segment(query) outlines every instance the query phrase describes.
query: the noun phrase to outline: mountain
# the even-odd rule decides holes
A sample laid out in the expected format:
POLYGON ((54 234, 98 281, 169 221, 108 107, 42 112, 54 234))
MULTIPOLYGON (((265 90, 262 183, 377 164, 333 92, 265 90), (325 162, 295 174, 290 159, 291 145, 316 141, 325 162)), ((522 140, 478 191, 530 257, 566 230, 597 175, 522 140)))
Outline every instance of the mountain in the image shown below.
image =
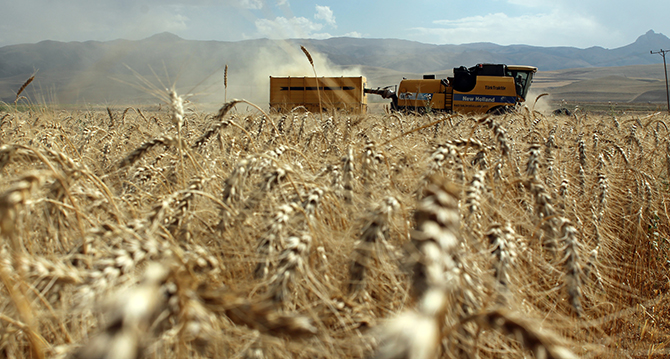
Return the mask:
MULTIPOLYGON (((595 47, 584 49, 569 47, 544 47, 521 45, 502 46, 490 43, 478 43, 458 45, 434 45, 404 40, 347 38, 274 40, 262 39, 233 42, 185 40, 171 33, 163 33, 138 41, 119 40, 109 41, 65 42, 45 41, 35 44, 10 45, 0 48, 0 101, 13 102, 17 90, 26 79, 35 74, 35 80, 23 94, 36 102, 55 102, 63 104, 111 104, 159 103, 166 89, 175 86, 179 94, 188 94, 194 103, 220 103, 227 98, 244 98, 262 104, 267 102, 269 76, 312 76, 316 70, 318 76, 367 76, 369 87, 395 85, 403 77, 417 77, 429 72, 441 77, 449 76, 453 67, 486 62, 533 65, 539 68, 539 81, 546 72, 545 83, 561 83, 560 70, 577 68, 588 69, 657 64, 663 61, 659 55, 651 55, 649 50, 670 49, 670 38, 651 30, 631 44, 615 49, 595 47), (314 57, 315 67, 311 68, 300 48, 304 45, 314 57), (223 68, 227 65, 230 71, 224 89, 223 68)), ((575 78, 571 83, 593 79, 575 78)))
POLYGON ((670 38, 650 30, 631 44, 611 50, 598 47, 583 49, 571 47, 542 47, 523 45, 502 46, 490 43, 478 43, 459 45, 431 45, 398 40, 335 38, 309 42, 320 52, 326 54, 333 62, 342 65, 362 64, 393 69, 399 71, 428 72, 449 69, 457 66, 488 62, 534 65, 541 71, 547 71, 571 68, 623 66, 658 63, 662 61, 659 55, 652 56, 649 51, 670 48, 670 38))

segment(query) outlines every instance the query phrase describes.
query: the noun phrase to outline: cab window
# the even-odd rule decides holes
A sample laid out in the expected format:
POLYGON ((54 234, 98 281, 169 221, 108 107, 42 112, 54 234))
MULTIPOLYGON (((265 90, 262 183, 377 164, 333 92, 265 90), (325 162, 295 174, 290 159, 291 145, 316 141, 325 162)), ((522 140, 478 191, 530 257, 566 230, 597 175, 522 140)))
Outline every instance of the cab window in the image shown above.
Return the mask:
POLYGON ((529 72, 519 71, 507 70, 506 75, 514 78, 515 86, 517 95, 525 99, 529 88, 529 84, 532 78, 529 72))

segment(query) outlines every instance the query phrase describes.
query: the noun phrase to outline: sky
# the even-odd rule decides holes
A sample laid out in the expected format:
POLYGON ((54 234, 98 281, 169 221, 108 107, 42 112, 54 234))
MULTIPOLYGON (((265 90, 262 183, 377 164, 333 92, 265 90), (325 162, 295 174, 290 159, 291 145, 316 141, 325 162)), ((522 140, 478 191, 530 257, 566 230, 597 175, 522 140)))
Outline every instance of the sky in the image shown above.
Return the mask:
POLYGON ((322 39, 334 37, 393 38, 433 44, 459 44, 479 42, 490 42, 502 45, 521 44, 540 46, 570 46, 584 48, 595 46, 615 48, 634 42, 636 38, 650 30, 670 36, 670 1, 650 0, 625 1, 617 0, 403 0, 342 0, 336 1, 314 0, 0 0, 0 46, 51 40, 60 41, 106 41, 118 39, 138 40, 163 32, 170 32, 188 40, 236 41, 260 38, 307 38, 322 39))

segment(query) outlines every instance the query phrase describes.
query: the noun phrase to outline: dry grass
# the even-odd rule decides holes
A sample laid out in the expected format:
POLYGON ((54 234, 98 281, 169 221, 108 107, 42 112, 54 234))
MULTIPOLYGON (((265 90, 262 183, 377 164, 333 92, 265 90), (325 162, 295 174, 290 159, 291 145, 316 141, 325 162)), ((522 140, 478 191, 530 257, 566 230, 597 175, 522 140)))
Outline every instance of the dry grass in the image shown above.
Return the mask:
POLYGON ((195 112, 174 92, 169 110, 158 112, 109 110, 94 112, 46 110, 0 114, 0 236, 0 358, 179 358, 220 357, 243 358, 520 358, 561 358, 662 357, 670 332, 667 273, 670 260, 669 176, 670 140, 665 115, 615 117, 580 113, 571 117, 548 117, 534 111, 496 117, 372 115, 363 116, 299 114, 230 113, 239 100, 230 101, 216 115, 195 112))

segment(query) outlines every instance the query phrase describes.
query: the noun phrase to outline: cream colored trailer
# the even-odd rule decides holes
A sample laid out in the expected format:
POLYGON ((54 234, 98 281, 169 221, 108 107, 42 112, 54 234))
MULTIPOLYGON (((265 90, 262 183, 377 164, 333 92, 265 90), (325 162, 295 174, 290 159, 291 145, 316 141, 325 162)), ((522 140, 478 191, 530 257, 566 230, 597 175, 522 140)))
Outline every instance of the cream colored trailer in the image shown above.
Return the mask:
POLYGON ((279 112, 287 112, 303 106, 309 112, 319 112, 319 104, 325 112, 334 110, 355 113, 367 113, 367 96, 364 92, 366 78, 362 76, 355 77, 276 77, 270 76, 270 109, 279 112))

